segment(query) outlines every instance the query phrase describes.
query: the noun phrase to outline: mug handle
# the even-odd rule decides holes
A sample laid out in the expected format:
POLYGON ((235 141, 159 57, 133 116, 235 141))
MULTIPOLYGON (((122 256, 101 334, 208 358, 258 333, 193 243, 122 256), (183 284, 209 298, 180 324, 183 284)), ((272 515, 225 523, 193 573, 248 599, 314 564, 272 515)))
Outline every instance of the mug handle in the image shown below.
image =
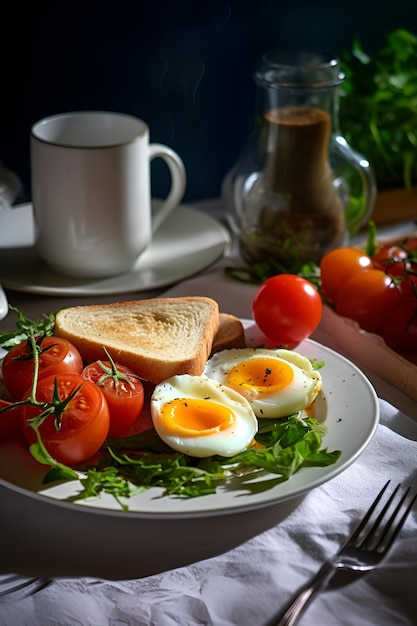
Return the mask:
POLYGON ((177 153, 170 148, 162 144, 153 143, 149 145, 149 157, 150 161, 157 157, 161 158, 167 163, 171 176, 171 188, 167 197, 159 207, 152 213, 152 233, 154 234, 171 212, 175 208, 180 204, 184 196, 186 185, 186 174, 183 162, 177 153))

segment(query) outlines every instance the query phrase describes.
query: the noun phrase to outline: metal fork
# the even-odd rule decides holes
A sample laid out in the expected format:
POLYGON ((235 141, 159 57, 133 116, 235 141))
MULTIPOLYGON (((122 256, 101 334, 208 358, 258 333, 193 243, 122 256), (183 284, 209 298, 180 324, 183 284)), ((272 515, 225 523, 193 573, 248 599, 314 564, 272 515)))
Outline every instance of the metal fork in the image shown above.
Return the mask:
POLYGON ((401 484, 398 484, 378 514, 377 509, 391 481, 388 481, 381 490, 359 524, 354 532, 337 553, 323 565, 316 575, 299 591, 295 598, 281 616, 269 622, 267 626, 294 626, 312 601, 327 585, 337 570, 342 569, 363 572, 369 571, 375 568, 385 556, 402 528, 417 498, 417 493, 406 503, 411 488, 409 486, 401 496, 396 505, 394 501, 401 489, 401 484))

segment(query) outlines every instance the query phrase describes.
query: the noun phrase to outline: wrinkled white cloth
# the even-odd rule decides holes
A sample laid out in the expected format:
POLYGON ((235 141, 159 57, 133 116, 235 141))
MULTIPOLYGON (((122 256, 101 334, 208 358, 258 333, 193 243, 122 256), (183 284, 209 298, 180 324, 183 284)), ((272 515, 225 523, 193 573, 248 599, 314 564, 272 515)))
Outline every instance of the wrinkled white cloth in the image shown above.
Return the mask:
MULTIPOLYGON (((79 624, 83 626, 125 625, 134 626, 198 626, 262 626, 289 601, 295 590, 317 571, 325 559, 335 552, 386 480, 399 481, 416 486, 417 424, 385 401, 380 400, 381 420, 374 438, 357 461, 340 475, 310 492, 288 516, 277 525, 230 551, 213 558, 185 567, 137 580, 98 583, 89 579, 59 579, 48 588, 15 604, 0 604, 0 626, 39 626, 79 624)), ((342 586, 332 586, 315 600, 299 623, 303 626, 387 626, 416 624, 415 577, 417 566, 417 511, 415 507, 390 553, 379 568, 342 586)))

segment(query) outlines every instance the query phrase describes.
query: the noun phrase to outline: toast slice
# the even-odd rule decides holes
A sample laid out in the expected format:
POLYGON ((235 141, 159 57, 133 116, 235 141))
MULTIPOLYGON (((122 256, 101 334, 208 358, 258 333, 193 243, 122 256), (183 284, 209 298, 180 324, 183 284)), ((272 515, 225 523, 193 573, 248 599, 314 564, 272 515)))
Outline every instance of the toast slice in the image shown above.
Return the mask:
POLYGON ((201 375, 211 351, 214 339, 219 327, 219 309, 216 301, 206 297, 179 297, 175 298, 159 298, 99 305, 76 306, 63 309, 56 314, 55 325, 55 334, 67 339, 76 346, 86 362, 107 359, 103 347, 107 348, 113 360, 130 368, 144 379, 156 384, 173 375, 187 373, 193 375, 201 375))
POLYGON ((244 329, 240 320, 236 317, 230 314, 220 313, 219 320, 219 328, 214 339, 212 347, 211 354, 218 352, 225 349, 242 348, 246 347, 244 329))

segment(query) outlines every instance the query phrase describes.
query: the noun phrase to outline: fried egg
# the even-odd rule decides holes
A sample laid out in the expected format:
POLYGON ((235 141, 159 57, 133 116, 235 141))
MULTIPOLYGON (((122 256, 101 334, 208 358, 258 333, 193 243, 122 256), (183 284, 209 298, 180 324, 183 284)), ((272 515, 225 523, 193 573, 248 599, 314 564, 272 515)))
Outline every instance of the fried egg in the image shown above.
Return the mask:
POLYGON ((258 421, 248 401, 236 391, 204 376, 193 376, 185 374, 171 377, 155 387, 150 403, 153 425, 160 438, 174 450, 196 457, 202 458, 217 454, 226 457, 230 457, 247 448, 252 442, 258 428, 258 421))
POLYGON ((283 349, 236 349, 224 350, 213 355, 206 364, 204 375, 241 393, 250 403, 257 417, 270 418, 276 418, 285 417, 303 410, 313 402, 322 387, 322 379, 320 373, 314 370, 309 359, 294 351, 283 349))

